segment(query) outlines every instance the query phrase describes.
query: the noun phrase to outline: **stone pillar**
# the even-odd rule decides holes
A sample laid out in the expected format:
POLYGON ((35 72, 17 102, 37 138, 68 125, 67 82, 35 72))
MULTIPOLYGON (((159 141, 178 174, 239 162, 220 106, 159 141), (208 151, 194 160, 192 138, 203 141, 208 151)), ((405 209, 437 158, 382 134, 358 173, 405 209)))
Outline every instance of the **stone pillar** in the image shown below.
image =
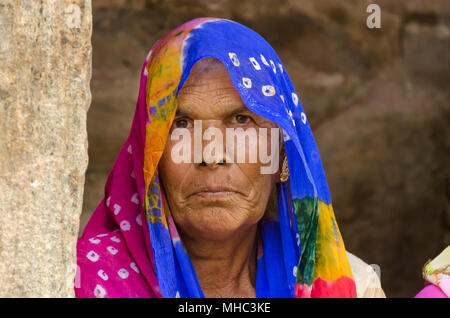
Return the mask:
POLYGON ((73 286, 76 267, 76 243, 82 204, 85 171, 88 163, 87 148, 86 115, 90 104, 91 52, 91 35, 92 27, 91 0, 1 0, 0 5, 0 297, 74 297, 73 286))

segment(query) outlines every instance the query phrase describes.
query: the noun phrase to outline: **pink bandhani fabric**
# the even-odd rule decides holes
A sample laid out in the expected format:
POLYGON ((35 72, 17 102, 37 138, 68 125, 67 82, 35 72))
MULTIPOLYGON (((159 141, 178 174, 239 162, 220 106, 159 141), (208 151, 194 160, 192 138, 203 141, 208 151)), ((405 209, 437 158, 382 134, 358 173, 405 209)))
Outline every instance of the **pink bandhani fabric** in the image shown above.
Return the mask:
POLYGON ((139 95, 130 134, 121 150, 109 175, 105 187, 105 195, 97 207, 77 244, 77 260, 78 266, 75 281, 75 297, 162 297, 154 269, 154 260, 143 208, 144 196, 144 178, 142 169, 134 168, 143 166, 144 154, 145 118, 147 118, 145 97, 147 78, 145 69, 148 61, 149 54, 142 68, 139 95))

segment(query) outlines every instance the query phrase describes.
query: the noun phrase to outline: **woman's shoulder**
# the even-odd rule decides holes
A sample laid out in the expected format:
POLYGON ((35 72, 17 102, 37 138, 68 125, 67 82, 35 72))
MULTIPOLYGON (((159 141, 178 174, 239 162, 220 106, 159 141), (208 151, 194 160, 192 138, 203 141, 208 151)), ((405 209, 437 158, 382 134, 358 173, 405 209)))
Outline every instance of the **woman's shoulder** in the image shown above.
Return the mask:
POLYGON ((136 263, 128 251, 123 237, 119 231, 115 231, 90 237, 83 237, 78 240, 77 247, 77 273, 75 279, 75 293, 76 297, 84 298, 95 297, 152 297, 152 293, 149 288, 136 263))
POLYGON ((358 298, 384 298, 386 297, 382 288, 381 283, 379 277, 373 267, 362 260, 353 254, 347 251, 347 256, 354 278, 356 286, 358 298))

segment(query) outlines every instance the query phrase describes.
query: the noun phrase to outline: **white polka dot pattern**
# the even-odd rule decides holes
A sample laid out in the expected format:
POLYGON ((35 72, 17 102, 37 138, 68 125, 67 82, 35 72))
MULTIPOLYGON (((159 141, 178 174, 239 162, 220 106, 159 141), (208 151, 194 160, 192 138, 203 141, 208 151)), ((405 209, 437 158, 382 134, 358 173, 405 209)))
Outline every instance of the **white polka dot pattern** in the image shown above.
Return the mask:
POLYGON ((270 96, 276 95, 275 94, 275 88, 273 86, 269 85, 265 85, 262 87, 262 91, 264 95, 269 97, 270 96))
POLYGON ((243 81, 243 85, 247 88, 251 88, 252 86, 252 82, 250 78, 247 78, 245 77, 241 80, 243 81))
POLYGON ((306 114, 303 112, 301 112, 301 119, 304 125, 305 123, 306 125, 306 114))
POLYGON ((114 207, 114 214, 117 215, 118 215, 121 209, 121 206, 117 204, 114 204, 113 209, 114 207))
POLYGON ((136 191, 136 193, 134 193, 131 199, 131 203, 132 202, 136 204, 139 204, 139 195, 136 191))
POLYGON ((138 275, 140 272, 137 266, 133 261, 132 263, 131 261, 130 266, 138 275))
POLYGON ((141 215, 138 215, 136 218, 136 223, 140 226, 142 226, 142 222, 141 215))
MULTIPOLYGON (((143 292, 139 290, 144 282, 144 278, 138 265, 129 255, 122 236, 125 233, 118 230, 100 235, 105 239, 99 240, 98 244, 91 243, 90 240, 86 240, 81 250, 78 250, 78 260, 80 261, 80 255, 86 255, 84 264, 79 275, 90 275, 81 279, 81 285, 83 294, 80 294, 80 287, 75 289, 77 297, 96 297, 100 298, 107 297, 115 297, 123 292, 124 288, 129 290, 133 293, 143 292), (84 248, 89 248, 83 254, 79 254, 84 248)), ((162 292, 155 285, 154 290, 158 293, 162 292)), ((96 235, 93 239, 99 239, 96 235)), ((149 292, 144 291, 144 295, 149 292)))
POLYGON ((130 227, 130 223, 126 220, 124 220, 120 223, 120 227, 122 231, 129 231, 131 226, 130 227))
POLYGON ((278 67, 279 67, 281 73, 284 73, 283 67, 281 63, 278 63, 278 67))
POLYGON ((115 247, 111 246, 108 246, 107 249, 109 252, 110 253, 113 255, 117 254, 118 252, 118 251, 115 247))
POLYGON ((92 250, 88 252, 86 256, 91 262, 97 262, 99 259, 99 255, 95 252, 92 250))
POLYGON ((261 53, 260 55, 261 61, 262 61, 264 65, 269 66, 270 66, 266 59, 265 58, 261 53))
POLYGON ((129 275, 129 273, 126 269, 122 268, 116 273, 118 274, 120 278, 125 279, 127 279, 129 275))
POLYGON ((236 54, 232 52, 229 52, 229 57, 232 62, 234 66, 238 67, 240 64, 239 60, 238 59, 236 54))
POLYGON ((276 74, 277 72, 276 67, 273 61, 271 60, 270 59, 270 64, 274 73, 276 74))
POLYGON ((292 94, 292 100, 295 106, 298 106, 298 98, 297 94, 293 93, 292 94))
POLYGON ((94 238, 90 238, 89 241, 93 244, 98 244, 102 241, 100 239, 93 237, 94 238))
POLYGON ((255 70, 261 70, 261 67, 257 60, 253 57, 250 57, 249 59, 253 66, 255 70))
POLYGON ((108 276, 104 271, 105 270, 100 269, 97 274, 98 274, 98 275, 102 280, 107 281, 109 277, 108 276))
POLYGON ((101 285, 97 284, 94 290, 94 293, 95 297, 100 298, 104 298, 106 294, 106 291, 105 290, 101 285))

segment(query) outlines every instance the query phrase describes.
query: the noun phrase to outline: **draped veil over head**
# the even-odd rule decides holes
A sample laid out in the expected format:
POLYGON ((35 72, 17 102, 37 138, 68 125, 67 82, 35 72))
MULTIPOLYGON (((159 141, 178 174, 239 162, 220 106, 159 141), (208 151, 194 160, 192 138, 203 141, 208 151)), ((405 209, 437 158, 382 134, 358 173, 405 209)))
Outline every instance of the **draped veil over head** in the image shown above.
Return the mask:
POLYGON ((173 30, 155 44, 148 55, 142 68, 139 94, 131 131, 107 179, 104 198, 100 202, 78 242, 78 260, 79 268, 75 282, 77 297, 204 297, 188 254, 184 248, 175 224, 165 200, 165 194, 159 182, 158 163, 164 150, 177 106, 177 96, 195 63, 205 57, 215 57, 224 64, 234 85, 246 106, 255 113, 276 123, 282 130, 290 177, 287 182, 276 183, 278 213, 260 221, 261 240, 257 256, 256 297, 356 297, 356 288, 340 232, 334 215, 329 192, 320 157, 307 119, 298 96, 280 59, 270 45, 258 34, 245 26, 229 20, 212 18, 200 18, 188 22, 173 30))

